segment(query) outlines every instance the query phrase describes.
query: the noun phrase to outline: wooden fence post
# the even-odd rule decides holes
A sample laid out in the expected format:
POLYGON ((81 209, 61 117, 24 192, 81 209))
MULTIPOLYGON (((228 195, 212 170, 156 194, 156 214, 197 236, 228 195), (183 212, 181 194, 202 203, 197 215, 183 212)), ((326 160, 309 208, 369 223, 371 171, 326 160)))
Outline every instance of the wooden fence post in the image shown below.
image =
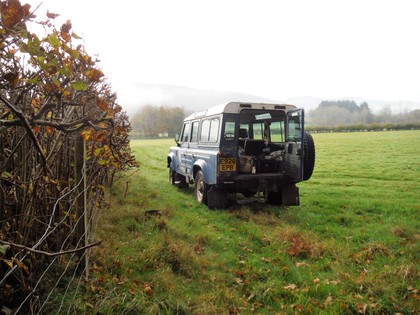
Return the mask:
MULTIPOLYGON (((83 188, 84 218, 84 237, 85 245, 86 247, 89 243, 89 236, 90 232, 89 225, 89 213, 88 209, 89 209, 87 200, 88 196, 87 183, 87 172, 86 157, 87 159, 86 152, 86 140, 83 140, 83 174, 84 178, 83 183, 83 188)), ((90 249, 86 249, 85 252, 85 276, 87 280, 89 277, 89 263, 90 249)))
MULTIPOLYGON (((83 242, 78 245, 82 246, 86 245, 87 239, 87 226, 86 220, 87 212, 86 199, 87 201, 86 190, 87 183, 86 180, 86 171, 85 146, 85 142, 81 135, 77 133, 75 143, 75 181, 76 185, 79 184, 77 191, 77 208, 76 217, 77 223, 75 237, 75 244, 77 244, 79 240, 83 238, 83 242)), ((80 252, 79 255, 80 260, 79 269, 81 271, 88 269, 88 259, 86 258, 87 253, 84 255, 85 259, 82 259, 83 252, 80 252)), ((88 271, 85 272, 88 274, 88 271)))

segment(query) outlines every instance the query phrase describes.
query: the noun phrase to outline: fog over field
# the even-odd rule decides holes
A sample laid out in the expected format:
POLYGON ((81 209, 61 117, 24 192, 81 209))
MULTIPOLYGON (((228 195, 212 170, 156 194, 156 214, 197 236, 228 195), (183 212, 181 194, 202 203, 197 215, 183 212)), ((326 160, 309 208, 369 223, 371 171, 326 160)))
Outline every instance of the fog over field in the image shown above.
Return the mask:
POLYGON ((205 90, 172 85, 143 83, 134 83, 132 88, 128 93, 132 94, 131 101, 123 104, 125 109, 130 115, 134 115, 137 111, 146 105, 172 107, 182 107, 187 113, 200 110, 232 101, 254 102, 275 103, 286 103, 305 108, 307 110, 315 109, 323 100, 351 100, 355 102, 359 105, 364 102, 367 102, 372 113, 376 114, 385 108, 389 108, 393 114, 404 113, 412 111, 420 108, 420 103, 408 101, 389 101, 365 99, 361 97, 348 96, 344 95, 342 97, 333 99, 325 97, 298 96, 286 99, 272 99, 254 95, 239 92, 225 91, 205 90))

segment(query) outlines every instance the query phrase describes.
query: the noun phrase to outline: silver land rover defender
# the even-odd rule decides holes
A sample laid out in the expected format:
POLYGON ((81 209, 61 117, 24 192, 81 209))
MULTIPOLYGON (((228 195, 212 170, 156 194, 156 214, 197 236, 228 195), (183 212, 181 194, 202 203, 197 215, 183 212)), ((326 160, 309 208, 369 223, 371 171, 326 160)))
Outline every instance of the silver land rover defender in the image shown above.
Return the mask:
POLYGON ((241 194, 245 197, 250 197, 256 194, 263 195, 266 202, 273 205, 299 205, 299 190, 296 184, 311 177, 315 162, 315 148, 312 136, 304 131, 304 110, 293 105, 281 104, 249 103, 232 102, 195 113, 185 118, 180 136, 175 139, 177 146, 170 147, 167 159, 170 183, 179 187, 186 187, 190 184, 194 184, 195 199, 200 203, 206 204, 210 208, 223 208, 228 205, 228 193, 241 194))

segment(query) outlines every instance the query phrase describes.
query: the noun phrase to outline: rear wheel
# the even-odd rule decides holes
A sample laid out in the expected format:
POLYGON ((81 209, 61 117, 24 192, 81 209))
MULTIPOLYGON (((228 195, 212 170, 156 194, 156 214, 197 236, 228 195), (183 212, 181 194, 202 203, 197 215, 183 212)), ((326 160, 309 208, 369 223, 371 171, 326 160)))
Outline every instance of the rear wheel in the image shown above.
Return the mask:
POLYGON ((203 175, 201 170, 199 170, 196 175, 195 178, 195 184, 194 188, 195 197, 198 203, 202 204, 206 204, 207 202, 207 195, 208 187, 206 183, 205 183, 203 179, 203 175))

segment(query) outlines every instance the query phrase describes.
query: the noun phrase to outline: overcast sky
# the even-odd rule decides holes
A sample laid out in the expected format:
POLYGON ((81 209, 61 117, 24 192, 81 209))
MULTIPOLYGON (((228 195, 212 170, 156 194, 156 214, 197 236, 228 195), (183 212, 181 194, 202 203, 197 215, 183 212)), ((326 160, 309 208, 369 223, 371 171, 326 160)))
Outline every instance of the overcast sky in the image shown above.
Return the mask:
POLYGON ((331 0, 261 0, 257 1, 239 0, 121 0, 115 1, 96 0, 20 0, 34 8, 42 2, 41 8, 36 12, 39 18, 47 11, 61 14, 58 25, 70 19, 73 25, 73 31, 83 37, 85 46, 89 54, 98 54, 101 61, 101 67, 122 102, 132 103, 133 97, 142 97, 133 93, 135 83, 167 84, 209 90, 240 92, 278 100, 302 96, 329 98, 352 97, 390 101, 402 100, 420 102, 420 17, 420 0, 353 0, 349 1, 331 0))

